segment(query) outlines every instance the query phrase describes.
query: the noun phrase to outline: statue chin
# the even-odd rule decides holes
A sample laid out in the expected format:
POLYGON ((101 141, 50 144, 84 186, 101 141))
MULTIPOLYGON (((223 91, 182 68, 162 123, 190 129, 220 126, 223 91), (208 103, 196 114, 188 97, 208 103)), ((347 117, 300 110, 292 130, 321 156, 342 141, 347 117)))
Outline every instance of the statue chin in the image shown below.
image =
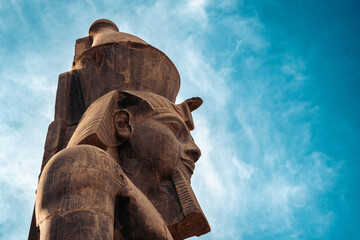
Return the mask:
POLYGON ((175 168, 170 179, 166 179, 159 182, 155 172, 150 164, 151 160, 146 160, 142 158, 133 150, 129 144, 123 144, 125 145, 117 150, 120 151, 120 164, 125 173, 129 178, 148 198, 153 204, 163 218, 169 229, 174 239, 184 239, 193 236, 200 236, 210 231, 210 227, 193 191, 190 184, 189 178, 180 167, 175 168), (147 181, 144 181, 144 177, 146 177, 147 181))

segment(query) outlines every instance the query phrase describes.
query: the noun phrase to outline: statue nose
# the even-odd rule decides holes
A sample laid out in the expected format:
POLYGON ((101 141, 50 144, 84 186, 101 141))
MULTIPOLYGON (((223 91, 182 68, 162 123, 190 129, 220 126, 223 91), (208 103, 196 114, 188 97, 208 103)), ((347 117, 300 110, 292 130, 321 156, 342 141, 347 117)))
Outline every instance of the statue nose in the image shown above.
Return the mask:
POLYGON ((200 158, 201 154, 201 152, 197 145, 193 144, 193 146, 192 147, 187 149, 185 152, 191 159, 192 160, 195 162, 200 158))

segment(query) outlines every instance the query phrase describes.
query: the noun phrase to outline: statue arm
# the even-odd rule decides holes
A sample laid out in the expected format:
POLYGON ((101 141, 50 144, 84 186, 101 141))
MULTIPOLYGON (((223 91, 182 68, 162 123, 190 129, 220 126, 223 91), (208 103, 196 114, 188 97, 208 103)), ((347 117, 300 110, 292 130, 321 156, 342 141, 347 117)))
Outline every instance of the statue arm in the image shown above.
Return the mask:
POLYGON ((63 150, 55 155, 46 165, 41 175, 38 187, 36 203, 36 214, 37 224, 40 228, 40 240, 80 239, 119 239, 122 235, 126 239, 173 239, 160 215, 149 201, 132 183, 126 176, 119 165, 109 155, 99 148, 88 145, 78 145, 63 150))

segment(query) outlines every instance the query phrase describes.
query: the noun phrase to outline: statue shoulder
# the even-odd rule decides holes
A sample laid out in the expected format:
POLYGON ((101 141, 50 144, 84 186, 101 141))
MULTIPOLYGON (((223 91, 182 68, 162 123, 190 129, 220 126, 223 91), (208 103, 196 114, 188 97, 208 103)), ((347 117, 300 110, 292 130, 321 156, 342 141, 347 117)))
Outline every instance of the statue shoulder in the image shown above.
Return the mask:
MULTIPOLYGON (((115 199, 115 195, 122 195, 127 193, 129 189, 129 182, 121 168, 111 156, 101 149, 97 147, 88 145, 78 145, 62 150, 53 156, 46 165, 40 177, 37 192, 36 200, 37 216, 36 216, 38 224, 50 215, 55 213, 64 214, 72 209, 83 208, 92 208, 107 198, 115 199)), ((104 212, 113 213, 111 206, 105 207, 104 212)))
POLYGON ((59 152, 52 157, 46 165, 41 175, 41 179, 45 175, 54 172, 60 172, 64 174, 74 171, 78 172, 82 169, 104 172, 103 173, 117 179, 122 183, 120 184, 125 184, 125 174, 120 166, 110 155, 100 148, 95 146, 89 145, 77 145, 75 146, 69 147, 59 152))

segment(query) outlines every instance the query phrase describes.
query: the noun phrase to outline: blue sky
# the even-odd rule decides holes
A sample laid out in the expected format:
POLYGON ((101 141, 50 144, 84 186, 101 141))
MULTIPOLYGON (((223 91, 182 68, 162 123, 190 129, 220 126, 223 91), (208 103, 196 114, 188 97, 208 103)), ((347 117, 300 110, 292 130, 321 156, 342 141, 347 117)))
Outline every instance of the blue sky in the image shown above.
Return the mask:
POLYGON ((193 96, 202 96, 204 105, 194 113, 196 128, 193 135, 202 151, 202 156, 197 164, 192 184, 212 228, 212 232, 198 239, 360 239, 356 230, 360 224, 360 158, 360 129, 358 125, 360 121, 360 28, 360 1, 320 0, 287 1, 273 0, 231 1, 196 0, 182 1, 49 1, 1 0, 0 6, 0 239, 25 239, 28 233, 33 207, 37 182, 48 124, 53 120, 55 97, 58 75, 71 69, 75 40, 85 36, 91 23, 100 18, 108 18, 115 22, 120 30, 139 36, 168 55, 178 68, 183 81, 177 102, 193 96))

